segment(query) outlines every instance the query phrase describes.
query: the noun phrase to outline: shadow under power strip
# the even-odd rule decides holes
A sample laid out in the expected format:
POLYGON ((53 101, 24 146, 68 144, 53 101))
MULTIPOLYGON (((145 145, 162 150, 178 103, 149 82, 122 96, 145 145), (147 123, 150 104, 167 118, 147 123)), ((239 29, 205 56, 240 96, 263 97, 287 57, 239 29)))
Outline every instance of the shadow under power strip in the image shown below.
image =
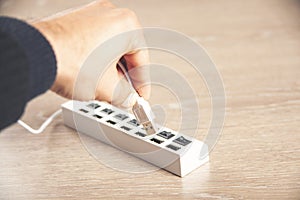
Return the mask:
POLYGON ((155 134, 147 135, 142 125, 138 123, 133 114, 127 112, 115 107, 112 105, 105 102, 93 101, 89 102, 69 101, 62 105, 64 124, 78 131, 112 146, 155 165, 179 176, 182 177, 186 175, 205 163, 209 161, 208 149, 207 145, 200 141, 172 130, 165 127, 159 127, 159 130, 155 134))

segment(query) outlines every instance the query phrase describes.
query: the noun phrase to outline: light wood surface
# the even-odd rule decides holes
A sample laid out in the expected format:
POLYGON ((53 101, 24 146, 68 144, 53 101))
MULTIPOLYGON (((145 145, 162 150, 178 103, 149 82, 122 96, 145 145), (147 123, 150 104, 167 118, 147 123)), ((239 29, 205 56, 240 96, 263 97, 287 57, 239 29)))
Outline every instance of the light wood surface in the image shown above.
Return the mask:
MULTIPOLYGON (((40 135, 31 135, 18 125, 14 125, 0 133, 0 199, 300 199, 300 49, 300 1, 293 0, 211 1, 207 0, 203 1, 192 0, 184 1, 134 0, 124 1, 112 1, 122 7, 128 7, 136 11, 143 25, 165 27, 179 31, 189 36, 203 46, 216 64, 223 79, 226 93, 226 118, 222 134, 210 155, 210 162, 183 179, 162 170, 137 174, 116 170, 98 161, 86 150, 77 133, 63 125, 62 118, 58 118, 40 135)), ((199 92, 200 104, 202 115, 198 138, 201 139, 209 126, 211 111, 209 95, 203 83, 189 74, 183 63, 164 53, 153 52, 153 61, 167 64, 186 73, 189 79, 199 92)), ((36 127, 40 124, 66 100, 49 92, 30 102, 23 117, 25 121, 36 127)), ((36 15, 26 13, 23 8, 4 3, 1 13, 28 18, 46 15, 71 6, 69 3, 60 3, 56 1, 42 11, 38 6, 36 15)), ((152 95, 153 102, 165 104, 168 118, 171 128, 176 127, 176 114, 172 115, 172 108, 167 106, 172 99, 163 100, 155 90, 152 95)), ((123 157, 119 162, 136 162, 139 168, 138 161, 123 157)), ((77 1, 75 4, 88 1, 77 1)))

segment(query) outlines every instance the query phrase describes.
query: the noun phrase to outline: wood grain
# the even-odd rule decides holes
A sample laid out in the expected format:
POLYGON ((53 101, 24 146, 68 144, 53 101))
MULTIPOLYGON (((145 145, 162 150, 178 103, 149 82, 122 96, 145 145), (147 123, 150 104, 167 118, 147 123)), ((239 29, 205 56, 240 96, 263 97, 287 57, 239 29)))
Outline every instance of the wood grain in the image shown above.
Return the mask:
MULTIPOLYGON (((114 169, 94 159, 85 148, 76 132, 64 126, 61 118, 56 119, 43 134, 35 136, 31 135, 18 125, 14 125, 0 133, 0 199, 176 199, 300 199, 300 62, 300 0, 255 0, 249 1, 225 0, 211 1, 207 0, 167 1, 152 0, 128 1, 115 0, 113 2, 122 7, 128 7, 136 11, 143 25, 165 27, 177 30, 189 36, 204 47, 216 64, 223 79, 226 92, 226 118, 222 134, 210 155, 210 162, 183 179, 162 170, 156 170, 146 173, 130 173, 114 169)), ((196 86, 201 101, 199 106, 203 114, 198 136, 200 140, 209 127, 211 108, 209 96, 204 84, 193 76, 180 62, 163 53, 153 52, 153 60, 180 69, 189 76, 189 81, 196 86)), ((22 119, 36 127, 58 108, 65 100, 49 92, 30 102, 22 119)), ((42 12, 40 6, 37 13, 41 16, 71 6, 57 1, 42 12)), ((24 7, 6 5, 7 14, 24 18, 29 17, 27 13, 17 12, 24 7)), ((139 168, 139 162, 123 156, 120 162, 136 163, 139 168)), ((153 92, 153 101, 160 102, 159 92, 153 92)), ((176 117, 170 121, 170 126, 176 127, 176 117)), ((172 116, 172 108, 166 107, 168 116, 172 116)), ((166 99, 162 102, 166 105, 170 103, 166 99)), ((76 1, 76 5, 87 1, 76 1)))

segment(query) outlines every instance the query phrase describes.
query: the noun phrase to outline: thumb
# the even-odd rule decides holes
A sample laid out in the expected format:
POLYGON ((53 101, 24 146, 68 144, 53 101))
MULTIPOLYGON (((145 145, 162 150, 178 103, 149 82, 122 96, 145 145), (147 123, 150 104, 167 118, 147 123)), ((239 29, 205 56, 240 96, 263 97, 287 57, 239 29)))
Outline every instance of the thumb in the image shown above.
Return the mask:
POLYGON ((98 82, 98 85, 96 91, 96 96, 95 94, 96 99, 102 101, 106 101, 118 107, 120 107, 126 109, 132 107, 136 101, 136 99, 138 95, 131 86, 128 82, 124 75, 116 68, 116 63, 113 63, 104 73, 98 82))
POLYGON ((116 106, 121 108, 126 109, 132 108, 136 101, 139 96, 137 93, 128 82, 124 76, 123 74, 119 76, 120 78, 114 90, 111 103, 116 106))

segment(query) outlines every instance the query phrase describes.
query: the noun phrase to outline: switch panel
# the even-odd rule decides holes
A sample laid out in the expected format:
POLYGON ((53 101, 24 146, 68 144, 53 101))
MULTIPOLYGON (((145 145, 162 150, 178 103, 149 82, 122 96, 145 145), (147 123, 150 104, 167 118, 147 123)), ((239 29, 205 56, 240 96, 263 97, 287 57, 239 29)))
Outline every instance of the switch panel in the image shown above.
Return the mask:
POLYGON ((156 133, 148 136, 142 125, 138 123, 133 114, 127 112, 113 106, 105 102, 95 101, 88 102, 72 101, 68 101, 62 105, 64 124, 78 131, 105 143, 131 154, 181 177, 186 175, 205 163, 209 161, 208 149, 207 145, 196 139, 186 135, 177 132, 165 127, 160 127, 156 133))

